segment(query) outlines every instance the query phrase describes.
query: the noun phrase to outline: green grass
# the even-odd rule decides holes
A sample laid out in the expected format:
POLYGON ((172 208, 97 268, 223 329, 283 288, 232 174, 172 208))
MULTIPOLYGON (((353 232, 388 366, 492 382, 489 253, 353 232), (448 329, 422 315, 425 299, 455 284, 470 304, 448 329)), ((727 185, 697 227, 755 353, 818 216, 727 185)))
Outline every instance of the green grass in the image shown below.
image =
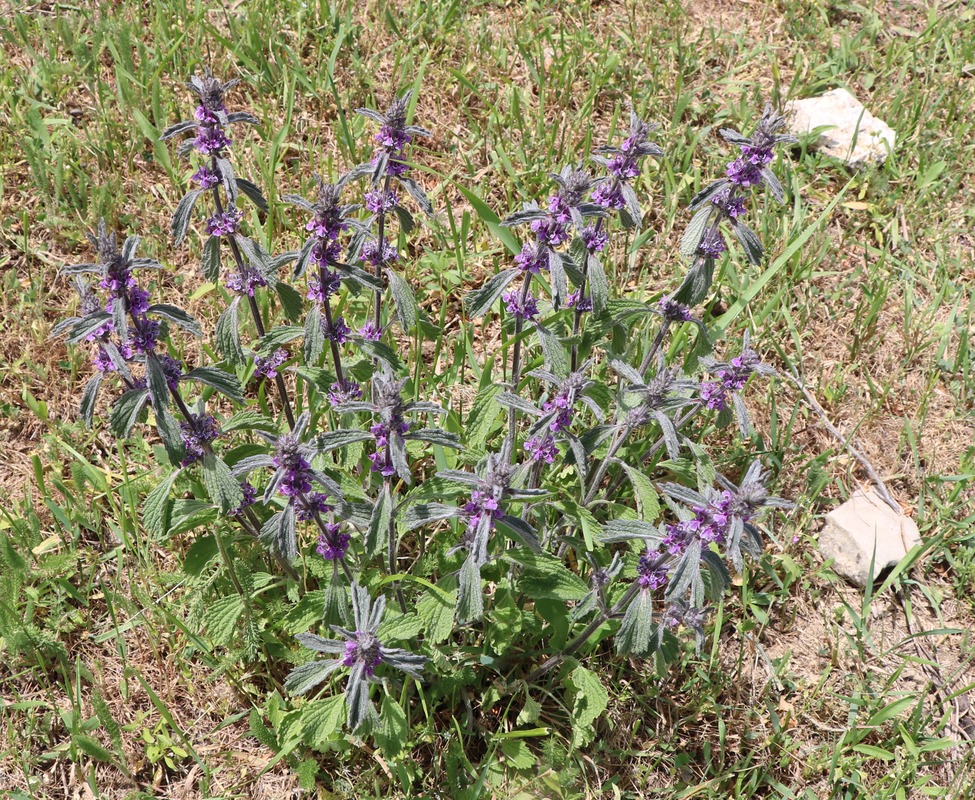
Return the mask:
MULTIPOLYGON (((93 797, 170 796, 185 783, 190 797, 282 796, 302 776, 318 777, 319 796, 768 798, 966 797, 972 789, 971 742, 952 750, 951 704, 927 700, 931 664, 961 698, 975 679, 973 642, 975 428, 971 358, 975 232, 975 12, 958 2, 927 8, 899 3, 799 2, 742 5, 658 3, 249 2, 228 13, 201 2, 123 3, 35 4, 3 17, 0 62, 0 439, 10 468, 0 480, 0 743, 0 789, 12 797, 61 798, 87 784, 93 797), (865 477, 786 382, 751 395, 760 435, 752 442, 729 442, 729 462, 755 446, 780 470, 780 489, 799 509, 771 523, 777 542, 718 610, 712 646, 658 679, 644 665, 612 659, 601 665, 612 693, 595 741, 580 752, 567 747, 572 709, 564 695, 540 686, 541 709, 524 717, 539 733, 520 739, 494 727, 488 701, 459 693, 454 724, 422 711, 409 720, 415 757, 394 763, 345 743, 325 755, 295 752, 277 761, 287 701, 264 690, 282 675, 254 676, 239 652, 204 630, 213 571, 183 572, 190 537, 158 541, 138 523, 143 494, 152 486, 152 449, 140 439, 123 449, 75 422, 85 359, 47 337, 75 300, 56 269, 87 254, 84 233, 98 216, 143 237, 145 252, 168 264, 161 289, 185 297, 200 289, 197 243, 175 252, 167 239, 169 219, 188 174, 157 134, 190 108, 180 82, 210 61, 215 74, 244 79, 232 100, 265 121, 234 149, 240 172, 265 187, 273 208, 260 230, 277 250, 297 242, 298 229, 279 195, 309 189, 314 171, 333 175, 364 157, 364 120, 348 112, 412 85, 418 92, 416 115, 436 136, 414 155, 444 223, 414 233, 406 273, 440 331, 413 384, 443 396, 458 379, 485 381, 482 327, 461 315, 460 296, 508 258, 464 186, 499 216, 545 193, 547 173, 596 146, 625 124, 626 101, 658 123, 667 158, 639 181, 650 212, 643 246, 616 269, 617 289, 670 290, 685 270, 677 249, 692 193, 720 171, 729 151, 715 133, 722 124, 748 129, 762 105, 846 85, 898 132, 898 147, 883 168, 855 172, 801 149, 785 168, 792 205, 763 215, 758 234, 772 251, 762 268, 726 261, 711 309, 732 339, 747 326, 771 363, 800 375, 837 425, 860 445, 921 526, 928 547, 886 590, 865 598, 843 586, 814 551, 821 516, 865 477), (786 248, 822 217, 801 249, 786 248), (911 628, 892 591, 900 590, 911 628)), ((193 309, 212 327, 220 301, 203 290, 193 309)))

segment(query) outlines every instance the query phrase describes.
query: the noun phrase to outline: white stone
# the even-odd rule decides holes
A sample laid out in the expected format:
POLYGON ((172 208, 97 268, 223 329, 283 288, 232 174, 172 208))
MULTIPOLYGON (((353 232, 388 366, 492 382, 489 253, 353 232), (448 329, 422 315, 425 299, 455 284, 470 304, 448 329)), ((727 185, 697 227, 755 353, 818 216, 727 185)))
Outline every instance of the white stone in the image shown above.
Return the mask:
POLYGON ((845 503, 828 514, 825 526, 819 536, 819 549, 824 558, 833 559, 832 570, 862 588, 866 586, 872 560, 874 579, 886 569, 895 566, 912 548, 921 543, 918 527, 910 517, 894 512, 872 488, 866 492, 859 490, 845 503))
POLYGON ((795 100, 786 105, 785 115, 792 133, 801 136, 824 126, 830 127, 821 133, 811 148, 842 160, 851 166, 858 166, 868 163, 881 164, 895 147, 896 132, 884 122, 873 116, 851 93, 844 89, 835 89, 818 97, 795 100))

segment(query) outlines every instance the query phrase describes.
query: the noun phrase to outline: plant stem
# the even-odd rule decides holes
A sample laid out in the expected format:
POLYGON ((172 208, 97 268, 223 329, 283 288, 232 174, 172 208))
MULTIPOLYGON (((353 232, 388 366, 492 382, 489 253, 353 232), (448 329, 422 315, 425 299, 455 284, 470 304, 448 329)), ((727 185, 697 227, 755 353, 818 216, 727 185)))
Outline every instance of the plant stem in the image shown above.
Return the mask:
MULTIPOLYGON (((375 277, 381 281, 383 277, 383 270, 385 263, 384 247, 385 243, 385 223, 386 213, 383 209, 378 215, 377 244, 377 263, 375 267, 375 277)), ((375 289, 374 322, 377 329, 382 330, 381 308, 382 304, 383 290, 375 289)), ((385 209, 385 199, 389 192, 391 178, 387 173, 383 185, 383 195, 381 208, 385 209)))
MULTIPOLYGON (((514 348, 512 357, 511 388, 512 394, 517 394, 521 375, 521 335, 523 331, 524 319, 518 314, 515 321, 514 348)), ((508 411, 508 433, 504 445, 504 452, 509 463, 514 463, 514 448, 517 431, 517 416, 516 411, 512 406, 508 411)), ((529 295, 532 273, 526 272, 524 277, 520 300, 520 308, 524 308, 529 295)))
MULTIPOLYGON (((295 426, 295 420, 286 385, 282 375, 278 372, 275 382, 281 398, 284 412, 290 428, 293 430, 295 426)), ((266 334, 266 329, 254 295, 248 295, 248 303, 258 336, 262 339, 266 334)), ((242 281, 246 281, 246 273, 243 256, 236 241, 233 237, 227 237, 242 281)), ((219 183, 211 189, 215 205, 218 214, 223 214, 223 205, 219 191, 219 183)), ((212 159, 212 170, 219 173, 215 155, 212 159)))
POLYGON ((638 371, 641 375, 645 375, 646 372, 661 346, 662 345, 669 327, 669 322, 664 320, 650 348, 644 358, 638 371))

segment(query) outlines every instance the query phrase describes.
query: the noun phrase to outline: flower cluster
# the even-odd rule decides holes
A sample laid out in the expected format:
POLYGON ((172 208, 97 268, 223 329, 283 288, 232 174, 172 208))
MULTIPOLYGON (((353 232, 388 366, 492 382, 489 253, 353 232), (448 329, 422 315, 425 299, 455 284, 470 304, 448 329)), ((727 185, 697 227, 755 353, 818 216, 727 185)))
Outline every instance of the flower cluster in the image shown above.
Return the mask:
POLYGON ((775 375, 774 370, 761 362, 757 354, 748 345, 748 338, 746 334, 743 351, 728 362, 717 362, 709 358, 702 359, 702 364, 716 380, 702 382, 700 389, 700 399, 707 408, 718 411, 728 408, 730 399, 743 389, 752 374, 775 375))
POLYGON ((181 422, 180 427, 185 454, 181 465, 185 467, 203 458, 210 445, 219 435, 219 428, 214 417, 206 413, 195 414, 191 413, 190 418, 181 422))
POLYGON ((230 205, 225 211, 216 213, 207 219, 205 226, 206 233, 213 236, 231 236, 237 232, 242 218, 242 213, 234 205, 230 205))
POLYGON ((230 147, 232 141, 223 128, 227 123, 227 108, 224 104, 224 95, 238 81, 234 80, 223 83, 207 73, 202 79, 194 76, 190 80, 189 87, 201 100, 193 115, 197 123, 196 130, 196 137, 193 141, 193 147, 199 153, 206 156, 219 156, 224 147, 230 147))
POLYGON ((351 537, 349 533, 341 531, 339 523, 324 523, 322 533, 319 535, 315 551, 326 561, 338 561, 345 557, 351 541, 351 537))
POLYGON ((659 553, 648 549, 646 553, 640 556, 637 567, 637 581, 642 589, 654 591, 663 587, 668 582, 668 575, 666 567, 662 565, 659 553))
POLYGON ((278 374, 278 368, 286 362, 289 356, 288 351, 283 348, 277 348, 270 356, 264 357, 259 356, 255 357, 255 365, 254 376, 261 379, 265 378, 272 379, 276 378, 278 374))
POLYGON ((296 516, 299 521, 310 521, 322 514, 330 513, 334 508, 328 503, 328 495, 321 492, 315 492, 297 497, 295 502, 296 512, 296 516))
POLYGON ((554 463, 555 458, 558 453, 554 437, 550 434, 540 434, 529 438, 525 443, 524 448, 528 454, 531 461, 536 462, 544 462, 550 464, 554 463))
POLYGON ((332 406, 337 406, 344 403, 356 401, 361 399, 363 395, 362 388, 357 382, 347 379, 340 382, 338 380, 331 385, 328 393, 329 401, 332 406))
POLYGON ((411 426, 408 421, 399 419, 374 424, 370 428, 370 433, 375 437, 375 452, 369 455, 372 471, 387 477, 394 475, 396 471, 392 461, 392 454, 390 448, 390 438, 394 431, 402 436, 409 432, 411 426))
POLYGON ((311 465, 304 452, 304 448, 299 438, 292 434, 284 434, 278 438, 275 455, 272 460, 275 467, 282 472, 277 485, 277 491, 288 498, 299 496, 311 491, 312 485, 312 474, 311 465))
MULTIPOLYGON (((600 147, 594 160, 605 168, 609 174, 609 178, 601 182, 592 193, 591 200, 597 205, 609 210, 624 210, 627 206, 626 195, 633 180, 641 174, 640 161, 647 156, 660 156, 664 154, 659 146, 649 140, 649 134, 656 127, 642 120, 631 110, 629 135, 618 147, 610 146, 600 147)), ((640 220, 633 220, 634 224, 640 220)))
POLYGON ((508 312, 517 318, 524 319, 534 319, 538 314, 537 299, 530 295, 525 296, 523 300, 521 293, 512 289, 502 295, 502 299, 505 304, 508 312))
POLYGON ((267 280, 263 273, 257 268, 253 266, 245 266, 242 269, 230 272, 225 281, 226 287, 231 291, 237 294, 254 297, 256 287, 263 287, 267 285, 267 280))

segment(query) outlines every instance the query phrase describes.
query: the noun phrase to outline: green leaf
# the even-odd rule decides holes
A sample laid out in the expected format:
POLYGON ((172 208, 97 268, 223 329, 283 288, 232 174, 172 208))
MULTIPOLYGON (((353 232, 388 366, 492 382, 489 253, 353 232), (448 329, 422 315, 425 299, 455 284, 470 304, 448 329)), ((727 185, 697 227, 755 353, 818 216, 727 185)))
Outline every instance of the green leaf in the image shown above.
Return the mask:
POLYGON ((322 318, 320 306, 313 303, 309 308, 305 319, 304 330, 303 356, 306 363, 311 364, 317 363, 324 348, 325 337, 322 328, 322 318))
POLYGON ((463 623, 480 619, 483 615, 483 594, 480 571, 473 557, 469 555, 465 560, 461 568, 459 576, 459 588, 457 608, 458 619, 463 623))
POLYGON ((112 753, 91 736, 81 733, 77 733, 72 736, 72 743, 82 752, 89 757, 101 762, 108 763, 112 763, 114 760, 112 753))
POLYGON ((507 763, 512 767, 516 769, 530 769, 535 763, 535 758, 524 739, 506 739, 501 742, 500 747, 507 763))
POLYGON ((383 699, 380 714, 380 722, 374 732, 376 741, 385 756, 391 760, 398 759, 405 751, 409 743, 408 737, 409 729, 406 713, 396 700, 387 694, 383 699))
POLYGON ((653 522, 660 516, 660 507, 659 498, 651 480, 644 472, 621 461, 622 466, 628 477, 634 490, 638 511, 642 519, 647 522, 653 522))
POLYGON ((143 505, 143 525, 147 532, 156 536, 161 536, 167 534, 172 505, 169 495, 173 484, 180 470, 174 470, 146 495, 143 505))
POLYGON ((175 245, 179 246, 185 237, 188 227, 191 214, 194 206, 202 191, 198 189, 190 191, 182 198, 173 215, 171 227, 175 245))
POLYGON ((417 604, 417 613, 423 622, 425 639, 434 644, 442 643, 448 639, 453 631, 454 611, 456 600, 456 591, 447 592, 439 589, 437 591, 429 590, 422 596, 417 604))
POLYGON ((267 354, 272 352, 285 344, 290 342, 300 337, 304 334, 304 327, 289 325, 291 326, 280 326, 273 329, 259 340, 257 349, 261 352, 267 354))
POLYGON ((346 713, 344 695, 340 694, 338 696, 316 700, 307 704, 301 711, 301 724, 303 739, 308 746, 320 750, 325 747, 333 733, 339 730, 346 713))
POLYGON ((423 621, 414 612, 391 617, 387 616, 380 625, 376 635, 382 641, 399 641, 412 638, 418 635, 423 627, 423 621))
POLYGON ((630 603, 625 612, 621 626, 615 637, 616 648, 618 653, 625 655, 644 656, 650 653, 650 642, 654 628, 652 621, 653 617, 653 594, 649 591, 640 590, 630 603))
POLYGON ((494 401, 504 387, 497 383, 490 383, 480 390, 474 402, 466 421, 467 440, 470 446, 478 450, 483 449, 490 434, 498 415, 498 404, 494 401))
POLYGON ((116 438, 124 439, 128 437, 135 423, 145 407, 149 396, 147 389, 133 389, 124 393, 113 406, 110 415, 110 429, 116 438))
POLYGON ((240 298, 238 295, 230 304, 218 319, 215 334, 215 342, 218 350, 232 367, 244 363, 244 355, 240 340, 238 313, 240 298))
POLYGON ((589 587, 581 578, 566 568, 559 560, 544 554, 536 554, 523 551, 509 551, 510 556, 525 567, 525 572, 518 580, 518 589, 529 597, 569 601, 579 601, 589 593, 589 587))
POLYGON ((201 575, 206 567, 218 555, 218 549, 215 534, 207 534, 196 539, 187 551, 183 563, 183 571, 187 574, 195 577, 201 575))
POLYGON ((80 406, 80 415, 87 428, 92 428, 94 412, 98 393, 104 373, 96 372, 94 376, 88 381, 84 389, 80 406))
POLYGON ((590 743, 595 735, 593 724, 608 706, 609 695, 596 674, 580 666, 573 670, 568 677, 568 682, 575 690, 572 718, 573 732, 572 743, 575 748, 590 743))
POLYGON ((377 502, 374 507, 364 545, 367 555, 371 557, 377 554, 386 543, 393 511, 393 502, 388 483, 384 483, 383 489, 377 502))
POLYGON ((518 275, 520 271, 516 267, 501 271, 493 276, 479 288, 468 293, 464 301, 469 319, 475 319, 485 315, 491 308, 507 287, 518 275))
POLYGON ((205 453, 203 460, 204 483, 211 501, 224 513, 228 513, 240 506, 243 500, 242 490, 240 484, 224 461, 212 453, 205 453))
POLYGON ((383 361, 387 364, 395 371, 400 370, 401 362, 399 358, 389 345, 383 342, 366 340, 361 338, 356 338, 355 343, 360 350, 371 358, 383 361))
POLYGON ((285 314, 290 321, 296 322, 301 319, 303 308, 303 299, 299 292, 289 285, 278 281, 275 287, 285 314))
POLYGON ((205 625, 210 638, 213 642, 219 645, 229 644, 232 639, 237 622, 244 610, 244 601, 240 595, 235 594, 220 598, 208 605, 205 612, 205 625))
POLYGON ((153 304, 148 308, 146 313, 163 318, 192 334, 194 336, 198 338, 202 336, 202 330, 198 322, 184 310, 169 304, 153 304))
POLYGON ((218 517, 218 512, 212 505, 203 501, 193 500, 177 499, 173 501, 170 514, 169 529, 169 535, 174 536, 214 522, 218 517))
POLYGON ((395 305, 395 311, 400 324, 404 331, 410 331, 415 328, 419 314, 417 303, 412 290, 408 284, 402 277, 389 268, 386 272, 395 305))
POLYGON ((559 376, 568 375, 570 366, 564 345, 558 336, 539 324, 535 324, 535 331, 543 351, 545 363, 549 371, 559 376))
POLYGON ((237 177, 235 180, 238 190, 251 200, 261 211, 268 212, 269 208, 268 204, 261 191, 254 183, 246 179, 237 177))
POLYGON ((521 251, 521 245, 516 236, 508 229, 502 226, 500 219, 480 197, 459 183, 454 183, 455 187, 462 193, 474 209, 478 216, 488 227, 491 231, 505 246, 511 254, 516 255, 521 251))
POLYGON ((202 271, 205 279, 212 283, 216 283, 220 280, 221 264, 221 256, 220 237, 216 236, 210 236, 206 241, 203 248, 201 262, 202 271))
POLYGON ((593 305, 593 313, 597 316, 601 315, 605 309, 609 298, 609 287, 606 275, 602 264, 597 256, 590 254, 588 258, 588 274, 591 291, 591 297, 593 305))
POLYGON ((185 374, 184 379, 201 383, 210 386, 232 400, 238 403, 244 403, 243 388, 238 378, 234 375, 215 367, 204 366, 196 368, 185 374))
POLYGON ((238 430, 261 430, 267 432, 276 432, 278 427, 274 420, 259 412, 245 410, 239 412, 229 419, 221 424, 221 433, 227 433, 238 430))

